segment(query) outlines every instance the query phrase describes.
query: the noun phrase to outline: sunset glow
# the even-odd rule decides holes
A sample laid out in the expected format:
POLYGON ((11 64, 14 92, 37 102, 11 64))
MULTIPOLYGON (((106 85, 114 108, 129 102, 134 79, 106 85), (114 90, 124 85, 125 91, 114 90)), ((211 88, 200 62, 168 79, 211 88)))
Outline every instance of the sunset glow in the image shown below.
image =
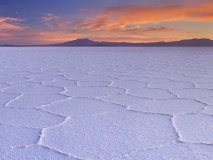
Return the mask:
POLYGON ((54 0, 50 1, 39 0, 34 2, 27 2, 24 0, 20 3, 14 0, 9 1, 3 0, 0 3, 0 44, 49 44, 63 42, 80 38, 89 38, 93 40, 100 41, 127 42, 142 42, 165 41, 170 41, 183 39, 200 38, 208 38, 213 39, 213 3, 209 1, 196 0, 180 1, 174 1, 170 2, 169 0, 162 1, 150 0, 152 1, 144 0, 122 1, 122 0, 103 2, 92 0, 90 4, 85 0, 80 2, 76 1, 70 1, 66 0, 58 1, 54 0))

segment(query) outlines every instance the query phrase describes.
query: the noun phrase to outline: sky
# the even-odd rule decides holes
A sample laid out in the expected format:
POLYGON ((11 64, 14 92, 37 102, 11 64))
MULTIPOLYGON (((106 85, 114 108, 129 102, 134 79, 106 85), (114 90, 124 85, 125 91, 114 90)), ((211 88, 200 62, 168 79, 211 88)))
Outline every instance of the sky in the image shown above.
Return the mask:
POLYGON ((208 38, 213 39, 213 0, 0 0, 0 44, 14 44, 18 45, 27 44, 51 44, 69 41, 81 38, 88 38, 97 41, 130 42, 145 42, 168 41, 172 41, 184 39, 199 38, 208 38))

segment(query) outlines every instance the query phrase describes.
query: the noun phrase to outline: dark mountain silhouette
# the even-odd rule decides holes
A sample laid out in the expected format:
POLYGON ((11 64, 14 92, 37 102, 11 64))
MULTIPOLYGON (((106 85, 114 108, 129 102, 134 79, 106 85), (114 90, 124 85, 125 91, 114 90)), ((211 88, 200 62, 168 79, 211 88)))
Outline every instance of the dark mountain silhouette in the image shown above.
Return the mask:
POLYGON ((130 44, 130 43, 114 42, 104 42, 106 41, 100 42, 94 41, 87 38, 82 38, 84 39, 79 39, 71 41, 65 42, 66 43, 56 44, 52 44, 55 46, 119 46, 123 44, 130 44))
POLYGON ((143 43, 139 43, 121 42, 107 42, 103 41, 99 42, 100 41, 94 41, 87 38, 82 38, 84 39, 79 39, 63 43, 46 45, 0 45, 1 46, 6 47, 10 47, 15 46, 13 47, 28 46, 77 46, 81 47, 85 46, 96 46, 111 47, 115 46, 116 47, 155 47, 213 47, 213 40, 204 38, 202 39, 190 39, 177 41, 165 42, 157 42, 143 43))
POLYGON ((2 45, 0 45, 0 46, 5 47, 12 47, 16 45, 4 44, 2 45))
POLYGON ((192 39, 176 41, 168 42, 159 42, 141 43, 137 43, 119 42, 104 42, 106 41, 99 42, 91 40, 87 38, 83 38, 85 39, 79 39, 63 43, 50 45, 51 46, 130 46, 147 47, 213 47, 213 40, 209 39, 192 39))
POLYGON ((86 46, 90 45, 88 46, 96 44, 96 42, 91 40, 87 38, 83 38, 85 39, 78 39, 71 41, 69 41, 58 45, 67 46, 80 45, 84 45, 83 46, 85 45, 86 46))
POLYGON ((163 42, 149 43, 150 45, 157 46, 169 46, 173 47, 171 46, 177 47, 175 46, 180 47, 178 46, 183 47, 206 47, 210 46, 208 47, 213 47, 213 40, 207 39, 190 39, 188 40, 173 41, 171 42, 163 42))

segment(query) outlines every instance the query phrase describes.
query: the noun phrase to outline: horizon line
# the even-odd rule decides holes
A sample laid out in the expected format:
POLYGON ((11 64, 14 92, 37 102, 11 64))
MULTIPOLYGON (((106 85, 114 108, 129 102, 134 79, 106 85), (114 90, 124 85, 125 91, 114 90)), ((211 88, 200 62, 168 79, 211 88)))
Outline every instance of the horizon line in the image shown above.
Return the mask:
POLYGON ((0 44, 0 46, 45 46, 54 45, 63 44, 69 42, 71 42, 79 40, 87 40, 85 39, 92 41, 92 42, 103 43, 120 43, 135 44, 144 44, 159 43, 164 43, 177 42, 187 40, 208 40, 213 41, 213 39, 209 38, 197 38, 183 39, 171 41, 159 41, 143 42, 144 41, 140 42, 136 42, 120 41, 116 42, 110 41, 97 41, 92 39, 94 38, 88 38, 84 37, 86 38, 78 38, 73 40, 62 42, 55 43, 43 44, 0 44))

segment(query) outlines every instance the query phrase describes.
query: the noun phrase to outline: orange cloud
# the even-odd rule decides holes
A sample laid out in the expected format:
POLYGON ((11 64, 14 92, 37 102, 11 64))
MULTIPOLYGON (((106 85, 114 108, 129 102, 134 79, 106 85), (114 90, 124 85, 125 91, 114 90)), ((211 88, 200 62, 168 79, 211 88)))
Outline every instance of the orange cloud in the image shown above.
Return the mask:
POLYGON ((78 35, 78 37, 97 37, 101 38, 105 35, 113 37, 121 37, 125 36, 132 37, 132 39, 141 39, 141 36, 146 39, 153 39, 148 36, 153 35, 158 38, 165 36, 169 37, 170 36, 165 34, 168 32, 174 38, 177 34, 181 33, 183 38, 184 34, 189 32, 179 29, 181 28, 175 27, 165 26, 160 23, 163 22, 167 22, 184 21, 188 22, 199 21, 213 21, 213 3, 206 4, 200 4, 192 6, 179 6, 175 5, 171 6, 122 6, 106 8, 104 10, 102 13, 95 17, 90 17, 80 20, 76 22, 67 21, 63 21, 61 17, 51 14, 47 14, 41 19, 44 25, 48 27, 51 31, 55 31, 55 34, 52 32, 42 32, 47 34, 51 33, 55 39, 64 40, 68 38, 72 39, 72 34, 78 35), (145 26, 147 23, 149 27, 145 26))
POLYGON ((37 39, 38 39, 44 43, 48 44, 49 43, 55 43, 68 41, 76 39, 79 35, 78 34, 74 34, 62 31, 51 31, 53 32, 49 31, 49 32, 47 31, 45 32, 39 32, 37 35, 37 39))
POLYGON ((137 24, 152 23, 170 21, 213 21, 213 3, 209 3, 207 4, 202 4, 194 6, 160 6, 162 7, 156 6, 132 6, 114 7, 108 8, 101 16, 106 18, 112 22, 119 22, 123 24, 137 24))
POLYGON ((162 22, 175 22, 179 21, 190 22, 213 22, 213 3, 207 3, 205 4, 200 4, 192 6, 182 6, 178 5, 168 6, 122 6, 106 8, 104 10, 101 14, 93 18, 89 17, 73 23, 67 23, 66 28, 68 31, 78 33, 81 35, 84 35, 88 37, 96 37, 96 39, 102 39, 103 36, 114 37, 118 40, 125 36, 125 39, 131 39, 135 41, 142 39, 152 40, 155 36, 157 40, 165 36, 165 39, 174 39, 178 37, 181 38, 186 38, 189 30, 184 30, 178 27, 164 26, 163 27, 162 22), (149 27, 145 27, 147 23, 149 27))
POLYGON ((19 23, 23 21, 23 19, 16 18, 4 17, 0 17, 0 42, 2 43, 9 44, 14 43, 11 41, 19 39, 20 34, 21 36, 26 33, 26 29, 28 29, 28 27, 20 25, 19 23))
POLYGON ((17 18, 1 17, 0 18, 0 31, 1 33, 11 31, 17 31, 25 29, 23 28, 25 27, 17 25, 17 21, 18 22, 24 21, 22 20, 17 18))
MULTIPOLYGON (((196 21, 213 21, 213 3, 206 4, 201 4, 194 6, 126 6, 114 7, 106 8, 104 12, 100 15, 95 18, 92 21, 87 19, 78 22, 73 24, 75 28, 79 28, 79 30, 88 31, 104 31, 109 30, 111 31, 124 30, 128 31, 128 25, 139 26, 139 29, 142 24, 153 23, 167 22, 178 21, 185 21, 189 22, 196 21)), ((154 27, 152 31, 156 31, 154 27)), ((142 29, 141 31, 146 31, 142 29)))

